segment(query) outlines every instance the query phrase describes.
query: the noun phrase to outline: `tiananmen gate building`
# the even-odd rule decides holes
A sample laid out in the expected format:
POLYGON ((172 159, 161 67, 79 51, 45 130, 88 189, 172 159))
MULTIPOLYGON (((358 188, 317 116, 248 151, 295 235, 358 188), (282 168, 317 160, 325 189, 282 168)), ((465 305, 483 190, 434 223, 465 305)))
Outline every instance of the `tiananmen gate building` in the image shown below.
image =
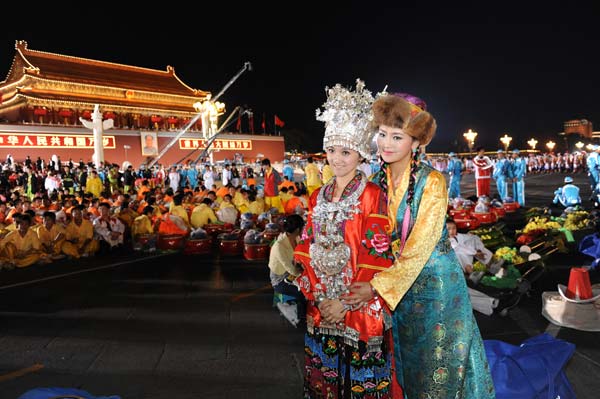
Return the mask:
MULTIPOLYGON (((114 128, 104 131, 103 140, 105 162, 121 164, 126 160, 137 166, 152 161, 145 139, 154 138, 155 154, 165 147, 197 113, 193 104, 210 99, 211 92, 191 88, 180 80, 171 66, 162 71, 33 50, 29 49, 25 41, 17 41, 14 59, 6 78, 0 85, 0 157, 10 153, 16 160, 24 160, 28 154, 33 159, 40 157, 46 160, 55 154, 65 161, 69 159, 91 161, 94 150, 93 132, 83 126, 79 118, 89 119, 97 103, 104 119, 113 119, 114 128)), ((212 146, 214 161, 239 159, 250 160, 265 156, 273 161, 282 161, 285 152, 283 136, 223 133, 218 136, 212 146)), ((169 165, 196 159, 205 147, 206 141, 202 133, 201 118, 160 158, 159 163, 169 165)))

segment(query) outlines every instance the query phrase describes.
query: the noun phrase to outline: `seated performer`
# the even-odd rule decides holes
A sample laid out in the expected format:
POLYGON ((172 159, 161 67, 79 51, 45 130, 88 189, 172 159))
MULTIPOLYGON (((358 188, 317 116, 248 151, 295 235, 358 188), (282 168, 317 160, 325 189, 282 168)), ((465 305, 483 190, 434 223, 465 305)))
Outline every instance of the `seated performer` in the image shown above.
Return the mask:
POLYGON ((277 302, 277 306, 286 319, 295 326, 300 322, 304 322, 306 317, 305 310, 305 300, 303 295, 299 290, 292 282, 301 272, 300 268, 293 262, 294 249, 298 243, 304 224, 303 216, 297 215, 288 215, 283 221, 283 226, 284 232, 280 234, 271 247, 268 266, 270 270, 270 279, 276 298, 278 294, 282 298, 288 297, 288 302, 284 299, 277 302), (292 299, 295 303, 289 303, 292 299))
POLYGON ((153 206, 147 206, 143 209, 142 214, 134 219, 131 229, 134 249, 143 250, 152 250, 156 248, 158 224, 160 223, 160 218, 156 218, 156 222, 151 221, 154 210, 153 206), (140 239, 143 235, 146 239, 143 243, 140 239))
POLYGON ((579 187, 573 184, 573 178, 569 176, 564 178, 565 185, 554 192, 555 196, 552 203, 557 204, 560 202, 561 206, 567 207, 579 205, 581 204, 581 199, 579 191, 579 187))
POLYGON ((14 217, 17 227, 17 229, 8 233, 4 239, 0 240, 0 262, 3 268, 11 269, 15 267, 21 268, 29 266, 37 262, 44 263, 51 263, 50 259, 44 256, 38 236, 30 227, 32 222, 29 214, 16 214, 14 217))
POLYGON ((446 223, 449 239, 456 256, 460 263, 465 274, 470 275, 473 271, 473 265, 477 260, 486 266, 492 262, 493 253, 484 246, 482 241, 477 235, 458 233, 456 223, 451 219, 447 219, 446 223))
POLYGON ((109 251, 123 246, 124 240, 125 225, 117 218, 110 215, 110 204, 103 202, 98 205, 100 216, 94 219, 93 223, 95 236, 100 242, 100 249, 104 252, 109 252, 109 251))
POLYGON ((191 224, 193 228, 198 228, 203 226, 209 223, 213 224, 218 222, 218 219, 216 215, 211 206, 213 202, 210 198, 207 197, 202 200, 202 203, 195 207, 192 212, 191 219, 191 224))
POLYGON ((41 243, 43 251, 53 260, 64 258, 62 251, 66 236, 64 227, 60 224, 56 223, 56 216, 55 212, 49 211, 45 211, 43 214, 43 224, 36 230, 41 243))
POLYGON ((82 205, 78 205, 73 208, 71 213, 72 219, 66 228, 66 240, 63 246, 64 253, 74 258, 85 257, 91 256, 97 252, 99 248, 99 244, 98 240, 94 239, 94 228, 92 224, 88 219, 84 218, 85 207, 82 205))

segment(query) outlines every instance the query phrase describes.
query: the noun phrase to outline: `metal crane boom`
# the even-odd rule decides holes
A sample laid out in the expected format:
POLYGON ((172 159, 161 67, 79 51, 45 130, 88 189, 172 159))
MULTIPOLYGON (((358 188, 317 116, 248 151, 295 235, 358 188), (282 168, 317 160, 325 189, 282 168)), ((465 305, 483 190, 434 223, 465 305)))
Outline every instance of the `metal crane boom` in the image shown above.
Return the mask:
MULTIPOLYGON (((190 121, 160 152, 149 164, 148 167, 150 168, 156 164, 164 155, 177 141, 180 137, 188 131, 190 127, 194 125, 197 121, 203 114, 203 112, 200 112, 195 116, 190 121)), ((211 101, 216 101, 239 77, 243 73, 247 70, 251 71, 252 67, 250 62, 245 62, 243 67, 240 70, 223 88, 211 101)), ((217 136, 215 134, 213 137, 217 136)))
POLYGON ((205 147, 200 155, 196 158, 195 163, 196 163, 200 160, 205 157, 209 150, 211 146, 214 142, 217 137, 228 125, 233 116, 239 111, 240 107, 238 106, 237 106, 223 123, 216 133, 207 140, 205 147))

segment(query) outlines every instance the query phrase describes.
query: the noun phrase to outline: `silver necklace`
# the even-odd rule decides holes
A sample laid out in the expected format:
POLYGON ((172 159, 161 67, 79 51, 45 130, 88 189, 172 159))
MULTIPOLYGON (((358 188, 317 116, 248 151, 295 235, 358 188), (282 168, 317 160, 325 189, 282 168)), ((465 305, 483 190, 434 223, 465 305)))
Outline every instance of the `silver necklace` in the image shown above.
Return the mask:
MULTIPOLYGON (((337 202, 330 202, 325 198, 326 186, 321 189, 317 198, 317 203, 313 210, 312 216, 315 240, 310 246, 309 251, 311 262, 316 275, 324 286, 326 292, 317 293, 318 299, 335 299, 347 292, 347 287, 352 280, 353 274, 352 270, 348 265, 351 253, 350 247, 344 241, 344 225, 346 221, 353 219, 354 214, 360 213, 359 207, 360 203, 359 198, 365 189, 367 181, 363 174, 356 190, 347 197, 337 202)), ((335 177, 330 184, 335 184, 335 177)))

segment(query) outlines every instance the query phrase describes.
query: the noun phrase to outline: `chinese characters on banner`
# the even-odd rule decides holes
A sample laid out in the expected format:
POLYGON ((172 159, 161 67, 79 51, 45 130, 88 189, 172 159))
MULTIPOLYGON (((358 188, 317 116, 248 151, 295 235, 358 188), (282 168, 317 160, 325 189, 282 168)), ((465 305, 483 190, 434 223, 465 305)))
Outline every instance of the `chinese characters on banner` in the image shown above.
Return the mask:
MULTIPOLYGON (((231 150, 252 150, 252 140, 240 140, 216 139, 210 148, 216 149, 231 150)), ((206 140, 201 139, 179 138, 179 145, 180 149, 189 149, 204 148, 206 144, 206 140)))
MULTIPOLYGON (((85 148, 94 149, 94 137, 86 135, 41 134, 5 133, 0 132, 0 148, 85 148)), ((103 135, 103 147, 109 149, 115 149, 115 136, 111 136, 103 135)))

